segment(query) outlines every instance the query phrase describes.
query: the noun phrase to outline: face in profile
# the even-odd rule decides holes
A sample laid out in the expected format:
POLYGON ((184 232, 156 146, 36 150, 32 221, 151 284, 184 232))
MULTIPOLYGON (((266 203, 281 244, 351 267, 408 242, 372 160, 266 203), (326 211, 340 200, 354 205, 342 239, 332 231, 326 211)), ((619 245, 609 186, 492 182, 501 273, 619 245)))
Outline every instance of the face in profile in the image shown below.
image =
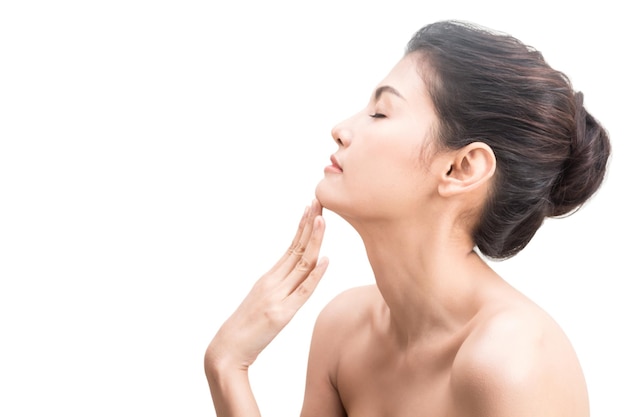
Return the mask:
POLYGON ((433 176, 428 166, 435 161, 424 154, 432 135, 437 118, 429 95, 422 79, 419 75, 417 63, 418 56, 414 54, 400 60, 374 90, 366 108, 332 128, 332 136, 339 148, 331 157, 332 164, 325 169, 324 177, 317 186, 316 195, 322 205, 347 219, 384 218, 413 213, 425 203, 434 186, 433 176))

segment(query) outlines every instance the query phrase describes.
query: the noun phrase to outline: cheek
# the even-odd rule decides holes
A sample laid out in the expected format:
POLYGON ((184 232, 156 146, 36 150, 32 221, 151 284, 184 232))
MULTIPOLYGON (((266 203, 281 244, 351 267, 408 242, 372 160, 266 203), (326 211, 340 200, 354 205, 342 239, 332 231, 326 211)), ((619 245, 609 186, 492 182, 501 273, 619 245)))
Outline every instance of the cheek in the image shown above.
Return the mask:
POLYGON ((375 158, 369 158, 358 166, 356 170, 345 176, 346 184, 346 194, 351 202, 365 211, 364 216, 377 214, 383 217, 413 204, 417 182, 412 164, 406 156, 393 151, 387 147, 384 152, 380 152, 375 158))
POLYGON ((390 187, 407 183, 414 179, 417 166, 419 162, 415 159, 415 155, 412 149, 402 144, 398 144, 390 142, 386 144, 375 146, 373 145, 361 150, 356 156, 355 161, 355 177, 364 182, 382 187, 390 187))

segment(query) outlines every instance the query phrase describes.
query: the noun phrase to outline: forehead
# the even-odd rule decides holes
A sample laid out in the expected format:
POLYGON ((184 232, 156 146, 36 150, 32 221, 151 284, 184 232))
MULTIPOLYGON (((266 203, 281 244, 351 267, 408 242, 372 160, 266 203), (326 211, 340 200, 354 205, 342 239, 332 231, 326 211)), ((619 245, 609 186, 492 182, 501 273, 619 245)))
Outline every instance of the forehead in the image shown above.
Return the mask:
POLYGON ((388 85, 394 88, 406 98, 414 96, 428 96, 427 90, 424 82, 419 72, 418 60, 419 58, 415 55, 407 55, 395 64, 390 71, 379 84, 379 86, 388 85))

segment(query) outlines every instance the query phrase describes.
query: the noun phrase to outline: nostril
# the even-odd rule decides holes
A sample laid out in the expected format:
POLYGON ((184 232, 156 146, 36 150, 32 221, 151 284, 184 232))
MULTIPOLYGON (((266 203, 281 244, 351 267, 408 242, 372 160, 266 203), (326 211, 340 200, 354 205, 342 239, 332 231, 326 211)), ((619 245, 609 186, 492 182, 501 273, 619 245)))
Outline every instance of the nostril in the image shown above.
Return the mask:
POLYGON ((338 146, 343 147, 349 146, 351 136, 351 132, 347 129, 345 125, 340 124, 333 127, 331 131, 331 135, 334 140, 338 146))

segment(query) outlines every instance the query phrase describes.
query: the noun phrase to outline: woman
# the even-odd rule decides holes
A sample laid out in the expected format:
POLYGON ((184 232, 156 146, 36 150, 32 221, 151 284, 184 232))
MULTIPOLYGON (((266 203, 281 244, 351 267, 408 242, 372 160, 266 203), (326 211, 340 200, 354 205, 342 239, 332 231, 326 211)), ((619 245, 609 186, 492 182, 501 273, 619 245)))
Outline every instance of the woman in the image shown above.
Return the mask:
POLYGON ((260 415, 248 382, 247 368, 311 295, 329 263, 318 257, 324 229, 322 207, 334 211, 351 224, 363 239, 377 284, 348 290, 331 301, 319 315, 312 338, 302 417, 361 416, 589 416, 589 405, 584 377, 572 345, 557 324, 541 309, 499 277, 479 255, 495 259, 510 258, 526 246, 546 217, 562 216, 576 210, 597 191, 603 179, 610 151, 607 133, 584 108, 582 94, 574 92, 566 76, 548 66, 540 53, 511 37, 465 23, 446 21, 426 26, 416 33, 407 46, 406 54, 375 89, 366 108, 335 127, 331 134, 339 146, 316 189, 316 198, 306 210, 289 251, 256 284, 248 296, 217 333, 205 352, 205 369, 218 417, 260 415))

